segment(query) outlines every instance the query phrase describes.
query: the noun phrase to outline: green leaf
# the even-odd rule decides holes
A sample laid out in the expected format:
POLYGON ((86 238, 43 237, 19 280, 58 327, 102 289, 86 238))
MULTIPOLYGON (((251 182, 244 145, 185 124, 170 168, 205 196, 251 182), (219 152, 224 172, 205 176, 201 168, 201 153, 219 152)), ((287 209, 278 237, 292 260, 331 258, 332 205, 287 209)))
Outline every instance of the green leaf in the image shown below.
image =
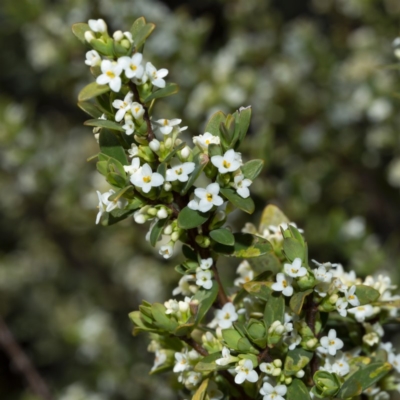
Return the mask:
POLYGON ((290 302, 290 307, 293 312, 298 315, 300 314, 305 300, 307 296, 313 292, 313 291, 314 290, 310 289, 302 292, 297 292, 291 297, 290 302))
POLYGON ((292 382, 288 387, 286 398, 286 400, 311 400, 310 396, 309 391, 303 382, 299 379, 295 378, 292 382))
POLYGON ((274 274, 281 272, 282 268, 282 264, 275 254, 271 253, 270 254, 266 254, 262 256, 248 259, 248 261, 251 267, 256 274, 260 274, 264 272, 270 271, 274 274))
POLYGON ((203 358, 195 365, 194 370, 198 372, 211 372, 216 370, 227 369, 231 367, 232 366, 225 366, 221 367, 215 363, 216 360, 222 357, 222 356, 221 352, 215 352, 203 358))
POLYGON ((237 193, 234 189, 228 188, 221 188, 220 191, 223 195, 229 201, 236 207, 249 214, 251 214, 254 212, 255 206, 253 201, 251 197, 245 198, 243 198, 237 194, 237 193))
POLYGON ((244 139, 247 133, 248 129, 250 125, 251 115, 251 106, 247 106, 249 107, 242 107, 238 110, 239 116, 239 123, 238 121, 239 129, 239 138, 235 145, 236 149, 241 143, 244 139))
POLYGON ((180 212, 178 216, 178 226, 182 229, 186 230, 198 227, 205 223, 209 217, 209 213, 202 213, 199 211, 193 210, 185 206, 180 212))
POLYGON ((122 189, 108 197, 108 200, 111 201, 118 201, 123 195, 128 193, 129 197, 132 198, 134 194, 134 190, 132 186, 126 186, 126 187, 122 189))
POLYGON ((284 369, 284 373, 289 376, 295 375, 298 372, 303 369, 308 365, 312 358, 314 354, 312 351, 308 351, 300 347, 296 348, 288 352, 285 360, 284 369))
POLYGON ((85 32, 90 30, 90 28, 88 24, 84 23, 77 23, 72 25, 72 31, 74 34, 81 42, 86 43, 85 37, 84 36, 85 32))
POLYGON ((155 99, 166 97, 174 94, 178 92, 179 90, 179 86, 175 83, 168 83, 164 88, 160 89, 157 90, 150 94, 150 95, 142 102, 147 103, 155 99))
POLYGON ((305 255, 305 249, 304 247, 300 242, 295 239, 291 237, 284 239, 283 248, 286 258, 292 263, 295 258, 299 258, 303 261, 304 261, 305 255))
POLYGON ((102 129, 100 133, 99 140, 99 145, 102 153, 119 161, 123 165, 129 165, 126 155, 125 150, 124 150, 116 136, 107 129, 102 129))
POLYGON ((212 306, 216 299, 218 294, 218 284, 214 280, 212 288, 208 290, 204 289, 202 290, 198 290, 194 296, 193 295, 193 300, 198 300, 199 302, 197 313, 195 319, 195 325, 199 324, 203 318, 212 306))
POLYGON ((84 122, 84 125, 89 126, 105 128, 113 130, 115 130, 123 132, 124 130, 121 125, 115 122, 107 120, 101 119, 91 119, 84 122))
POLYGON ((207 388, 208 388, 209 380, 210 379, 205 379, 201 384, 197 390, 192 398, 192 400, 206 400, 207 388))
POLYGON ((169 221, 168 217, 164 219, 161 219, 157 221, 155 225, 153 227, 150 234, 150 244, 154 247, 158 241, 161 235, 164 228, 169 221))
POLYGON ((211 160, 211 157, 217 155, 222 155, 223 153, 223 151, 221 147, 222 146, 212 143, 208 145, 208 154, 211 160))
POLYGON ((391 371, 392 367, 391 364, 387 363, 377 362, 379 363, 372 363, 350 375, 348 379, 346 379, 337 395, 338 398, 342 399, 346 399, 354 397, 359 395, 365 390, 383 378, 387 374, 391 371))
POLYGON ((269 228, 269 226, 278 226, 284 223, 288 223, 290 222, 288 218, 284 215, 280 209, 274 205, 268 205, 268 206, 264 208, 260 222, 259 228, 259 232, 263 232, 264 230, 269 228))
POLYGON ((197 262, 197 254, 192 248, 185 244, 183 244, 182 247, 182 252, 185 257, 190 260, 193 261, 197 262))
POLYGON ((225 329, 223 330, 222 331, 222 336, 224 341, 229 348, 236 350, 238 350, 238 343, 240 339, 243 339, 243 337, 237 330, 233 329, 225 329))
POLYGON ((370 304, 378 300, 380 296, 380 292, 373 288, 369 286, 363 285, 357 285, 355 294, 356 294, 360 302, 360 305, 363 305, 370 304))
POLYGON ((107 85, 100 85, 95 82, 92 82, 83 88, 80 92, 78 96, 79 103, 80 102, 85 101, 90 99, 101 95, 110 91, 110 87, 107 85))
POLYGON ((146 40, 148 38, 155 28, 155 25, 152 23, 147 23, 139 29, 137 33, 135 33, 134 45, 136 49, 137 50, 138 50, 142 47, 146 40))
POLYGON ((106 176, 106 178, 107 182, 114 186, 121 188, 124 188, 126 185, 126 179, 123 178, 120 174, 113 172, 109 172, 106 176))
POLYGON ((270 242, 265 239, 258 236, 253 235, 245 233, 234 233, 235 240, 234 251, 233 256, 239 258, 247 258, 258 257, 265 254, 270 253, 274 250, 270 242))
POLYGON ((285 305, 285 301, 282 294, 279 294, 275 292, 269 296, 269 298, 265 307, 264 314, 264 321, 266 326, 267 332, 270 327, 275 321, 279 321, 283 324, 284 323, 285 305))
POLYGON ((159 303, 154 303, 151 307, 151 312, 157 326, 166 331, 171 333, 177 328, 178 324, 175 320, 173 320, 170 316, 166 314, 166 310, 165 306, 159 303))
POLYGON ((146 24, 146 21, 144 17, 139 17, 141 18, 136 19, 130 29, 131 35, 132 33, 132 38, 134 42, 137 41, 137 38, 140 31, 146 24))
POLYGON ((199 177, 206 166, 209 160, 209 158, 205 153, 200 153, 195 156, 193 161, 195 164, 195 168, 190 177, 181 191, 181 195, 185 195, 192 186, 197 179, 199 177))
POLYGON ((219 111, 212 115, 209 121, 208 121, 204 130, 204 132, 208 132, 215 136, 217 136, 223 139, 223 138, 220 131, 220 124, 225 122, 226 116, 223 112, 219 111))
POLYGON ((82 109, 83 111, 89 115, 94 118, 97 118, 101 117, 102 113, 95 105, 89 102, 85 101, 81 101, 77 103, 78 107, 82 109))
POLYGON ((255 159, 250 161, 246 163, 240 168, 245 178, 250 179, 252 182, 261 172, 264 164, 264 160, 255 159))
POLYGON ((265 282, 249 281, 251 282, 246 282, 243 286, 244 290, 249 293, 260 299, 265 301, 269 301, 270 297, 271 296, 273 292, 270 286, 274 283, 270 282, 265 282))
POLYGON ((165 158, 160 159, 160 161, 162 161, 165 163, 169 162, 177 153, 179 151, 185 147, 187 143, 183 142, 176 146, 173 151, 169 152, 165 158))
POLYGON ((113 210, 109 213, 104 214, 103 220, 102 221, 102 225, 105 226, 109 226, 119 222, 125 219, 134 213, 134 211, 144 206, 144 204, 142 200, 135 198, 128 206, 127 208, 123 209, 115 209, 113 210))
POLYGON ((235 242, 235 240, 234 236, 232 232, 225 228, 221 228, 211 231, 209 235, 212 239, 218 243, 229 246, 233 246, 235 242))
POLYGON ((96 167, 99 172, 104 176, 106 176, 108 173, 108 161, 100 161, 96 163, 96 167))

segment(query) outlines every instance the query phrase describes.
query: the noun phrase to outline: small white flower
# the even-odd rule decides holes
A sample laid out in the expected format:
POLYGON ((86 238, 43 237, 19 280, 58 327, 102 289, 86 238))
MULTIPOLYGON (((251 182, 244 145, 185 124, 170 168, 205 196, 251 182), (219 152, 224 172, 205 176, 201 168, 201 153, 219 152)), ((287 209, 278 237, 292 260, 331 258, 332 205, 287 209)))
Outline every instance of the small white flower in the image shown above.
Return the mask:
MULTIPOLYGON (((135 129, 135 125, 133 120, 131 116, 130 115, 126 115, 125 118, 125 123, 122 127, 124 130, 126 135, 131 135, 134 133, 135 129)), ((132 144, 132 146, 135 145, 137 150, 137 146, 136 144, 132 144)), ((130 151, 131 150, 128 150, 128 154, 130 151)), ((133 155, 137 155, 137 152, 136 154, 133 155)), ((131 154, 130 156, 132 156, 131 154)))
POLYGON ((86 57, 85 64, 89 66, 94 67, 100 65, 101 61, 101 58, 99 54, 96 50, 91 50, 86 53, 86 57))
POLYGON ((235 369, 235 370, 237 374, 235 377, 235 383, 238 384, 242 384, 244 381, 255 382, 258 380, 258 376, 257 372, 253 369, 253 364, 251 360, 247 359, 239 362, 239 364, 235 369))
POLYGON ((141 53, 136 53, 131 57, 125 56, 121 57, 118 59, 118 63, 122 68, 124 71, 127 78, 131 79, 135 77, 139 77, 139 78, 143 75, 144 69, 142 65, 141 66, 142 59, 143 57, 141 53))
POLYGON ((289 345, 289 347, 288 345, 289 350, 294 350, 297 346, 301 342, 302 338, 298 333, 296 330, 293 330, 290 336, 288 336, 286 340, 289 345))
POLYGON ((301 277, 306 275, 308 270, 304 267, 302 267, 302 260, 299 258, 295 258, 292 263, 292 264, 285 263, 284 266, 284 271, 286 275, 293 277, 301 277))
POLYGON ((132 184, 142 189, 144 193, 149 193, 152 187, 156 187, 160 186, 164 183, 164 179, 161 174, 152 171, 150 166, 148 164, 144 164, 141 168, 132 175, 130 179, 132 184))
POLYGON ((202 378, 202 374, 198 372, 190 371, 187 376, 184 383, 186 388, 190 390, 193 390, 197 387, 200 382, 202 378))
POLYGON ((342 317, 346 317, 347 315, 347 309, 348 303, 344 298, 340 297, 336 302, 335 307, 336 305, 336 309, 338 312, 342 317))
POLYGON ((138 155, 139 151, 138 146, 134 143, 131 144, 131 149, 128 150, 129 157, 136 157, 134 156, 138 155))
POLYGON ((216 318, 218 325, 221 329, 227 329, 232 327, 232 322, 236 321, 238 319, 238 315, 236 312, 234 305, 230 302, 229 302, 225 304, 221 310, 216 310, 216 318))
POLYGON ((173 367, 173 372, 178 373, 178 372, 182 372, 190 368, 190 363, 189 365, 188 359, 187 352, 183 353, 177 352, 175 354, 175 358, 176 362, 174 368, 173 367))
POLYGON ((318 347, 317 351, 319 351, 323 354, 329 353, 331 356, 335 356, 337 351, 341 349, 342 348, 344 344, 342 340, 338 338, 337 339, 337 334, 335 330, 334 329, 330 329, 328 333, 328 336, 325 336, 320 339, 320 343, 322 347, 318 347))
POLYGON ((126 112, 130 111, 131 106, 133 97, 133 93, 132 92, 128 92, 123 100, 118 99, 114 100, 112 104, 114 108, 117 108, 118 110, 115 116, 115 120, 116 122, 120 122, 124 117, 126 113, 126 112))
POLYGON ((219 145, 220 143, 220 138, 217 136, 215 136, 208 132, 207 132, 202 135, 196 136, 193 137, 193 143, 203 150, 207 150, 210 144, 214 144, 219 145))
POLYGON ((244 260, 244 261, 240 263, 237 269, 236 273, 240 275, 240 277, 236 279, 235 278, 234 284, 235 286, 239 286, 239 287, 245 283, 250 281, 254 279, 254 272, 251 267, 247 260, 244 260))
POLYGON ((109 84, 110 88, 115 92, 120 92, 122 82, 120 76, 122 72, 122 67, 115 62, 111 62, 110 60, 102 60, 101 64, 101 68, 102 74, 97 77, 96 82, 101 85, 109 84))
POLYGON ((264 382, 263 386, 260 390, 260 394, 263 395, 263 400, 285 400, 284 396, 286 395, 287 391, 287 386, 285 385, 278 385, 274 387, 270 383, 266 382, 264 382))
POLYGON ((313 270, 314 275, 317 280, 324 283, 328 283, 331 282, 333 276, 331 272, 328 271, 324 265, 320 265, 316 270, 313 270))
POLYGON ((190 283, 195 281, 195 275, 189 275, 191 274, 187 275, 183 275, 179 281, 178 286, 173 290, 172 294, 175 296, 179 294, 187 295, 191 295, 197 292, 198 288, 198 286, 190 283))
POLYGON ((346 359, 346 355, 344 354, 340 351, 338 351, 335 357, 331 356, 327 356, 325 359, 325 364, 321 369, 331 373, 335 373, 339 376, 343 376, 347 375, 350 371, 350 367, 346 359))
POLYGON ((177 126, 183 121, 180 119, 170 119, 172 120, 164 119, 160 119, 156 121, 155 121, 160 127, 159 129, 163 135, 167 135, 171 133, 175 126, 177 126))
POLYGON ((124 168, 125 172, 126 172, 131 175, 135 173, 139 170, 140 166, 140 159, 137 157, 136 157, 132 159, 131 164, 132 165, 126 166, 125 164, 124 168))
POLYGON ((106 192, 105 194, 107 195, 106 198, 98 191, 96 191, 98 198, 99 202, 98 207, 98 213, 96 217, 96 224, 98 224, 104 212, 106 212, 106 207, 108 204, 108 196, 106 192))
POLYGON ((205 289, 211 289, 213 283, 212 280, 212 275, 211 271, 207 270, 205 271, 200 268, 198 268, 196 272, 196 283, 197 285, 202 287, 205 289))
POLYGON ((90 19, 88 22, 88 24, 91 30, 95 32, 102 33, 106 32, 107 30, 107 26, 104 20, 103 19, 93 20, 95 19, 90 19))
POLYGON ((236 361, 237 359, 237 358, 230 355, 230 351, 227 347, 223 347, 222 352, 222 358, 218 359, 215 361, 217 365, 219 365, 224 366, 236 361))
POLYGON ((286 296, 291 296, 293 293, 293 287, 291 286, 292 280, 292 278, 282 273, 278 273, 276 276, 277 282, 272 285, 271 288, 275 291, 280 291, 286 296))
POLYGON ((157 70, 152 63, 148 62, 147 61, 146 68, 146 73, 148 77, 153 85, 160 88, 164 88, 166 85, 165 81, 163 78, 168 75, 168 70, 164 68, 157 70))
POLYGON ((181 150, 181 155, 182 159, 186 159, 190 156, 191 152, 191 151, 190 147, 186 146, 181 150))
POLYGON ((218 168, 219 173, 224 174, 229 172, 233 172, 240 168, 241 164, 240 159, 240 153, 236 153, 232 148, 226 152, 223 156, 217 155, 211 157, 211 161, 214 166, 218 168))
POLYGON ((177 162, 174 160, 171 164, 171 169, 166 170, 166 181, 170 181, 170 182, 178 180, 181 182, 186 182, 189 178, 189 174, 190 174, 194 171, 195 167, 195 163, 193 162, 187 162, 183 163, 177 162))
POLYGON ((136 102, 133 102, 131 105, 131 112, 133 116, 136 120, 141 120, 145 112, 144 108, 143 107, 140 103, 136 102))
POLYGON ((346 298, 348 302, 349 303, 354 307, 356 307, 360 305, 360 302, 358 298, 355 293, 356 289, 356 286, 354 285, 347 291, 346 289, 345 294, 346 298))
POLYGON ((200 268, 203 270, 207 270, 211 268, 213 264, 213 260, 211 257, 206 259, 201 259, 200 264, 200 268))
POLYGON ((239 195, 243 198, 248 198, 250 195, 250 191, 248 188, 252 183, 252 181, 248 179, 244 179, 244 175, 240 174, 241 175, 236 175, 234 178, 234 182, 233 186, 236 190, 239 195))
POLYGON ((144 85, 148 80, 149 79, 147 74, 145 73, 147 72, 143 72, 142 76, 139 78, 140 77, 135 77, 132 79, 133 83, 139 86, 144 85))
POLYGON ((398 355, 393 354, 395 353, 389 353, 388 356, 388 361, 396 370, 396 371, 400 373, 400 354, 398 355))
POLYGON ((173 254, 174 250, 172 245, 170 244, 166 245, 161 246, 160 251, 159 249, 159 254, 163 256, 164 259, 169 259, 173 254))
POLYGON ((364 306, 360 306, 349 309, 348 310, 349 313, 354 315, 354 316, 358 322, 364 322, 366 318, 371 317, 374 313, 374 309, 372 305, 362 305, 364 306))
POLYGON ((374 345, 379 343, 380 339, 378 334, 375 332, 370 332, 366 334, 365 334, 362 339, 364 343, 365 343, 370 346, 374 346, 374 345))
POLYGON ((153 366, 151 369, 151 371, 155 370, 156 369, 160 366, 164 364, 167 359, 167 355, 166 355, 165 351, 161 350, 157 350, 155 353, 154 365, 153 366))
POLYGON ((179 311, 179 303, 175 299, 171 299, 163 303, 166 309, 165 313, 168 315, 169 314, 177 314, 179 311))
POLYGON ((188 207, 194 210, 198 210, 202 212, 206 212, 210 210, 214 206, 219 206, 223 204, 223 199, 218 195, 219 193, 220 187, 218 183, 211 183, 205 188, 196 188, 194 192, 196 197, 200 200, 197 202, 196 200, 189 202, 188 207))

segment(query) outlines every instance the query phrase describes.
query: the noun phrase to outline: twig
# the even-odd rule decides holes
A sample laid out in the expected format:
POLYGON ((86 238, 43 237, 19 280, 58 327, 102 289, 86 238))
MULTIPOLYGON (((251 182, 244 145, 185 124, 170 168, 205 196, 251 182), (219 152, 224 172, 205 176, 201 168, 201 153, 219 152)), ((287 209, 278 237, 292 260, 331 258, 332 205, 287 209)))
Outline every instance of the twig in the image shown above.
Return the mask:
POLYGON ((17 370, 24 376, 32 392, 43 400, 54 400, 47 385, 34 366, 28 357, 19 345, 4 320, 0 316, 0 344, 4 351, 9 357, 17 370))
MULTIPOLYGON (((314 302, 313 297, 309 296, 307 300, 306 307, 305 306, 306 314, 306 322, 308 326, 314 335, 315 337, 315 324, 316 316, 318 312, 318 304, 314 302)), ((315 352, 311 360, 310 365, 311 371, 310 384, 313 385, 313 383, 312 378, 319 367, 319 362, 318 358, 315 352)))
POLYGON ((271 356, 268 354, 269 348, 267 347, 257 356, 258 362, 259 364, 264 361, 266 361, 271 362, 272 360, 271 356))
POLYGON ((136 85, 131 81, 129 81, 128 85, 134 95, 135 101, 142 105, 144 112, 143 118, 145 121, 147 125, 147 138, 148 142, 151 142, 154 138, 155 140, 155 135, 153 131, 152 127, 148 110, 148 108, 141 102, 139 93, 136 85))

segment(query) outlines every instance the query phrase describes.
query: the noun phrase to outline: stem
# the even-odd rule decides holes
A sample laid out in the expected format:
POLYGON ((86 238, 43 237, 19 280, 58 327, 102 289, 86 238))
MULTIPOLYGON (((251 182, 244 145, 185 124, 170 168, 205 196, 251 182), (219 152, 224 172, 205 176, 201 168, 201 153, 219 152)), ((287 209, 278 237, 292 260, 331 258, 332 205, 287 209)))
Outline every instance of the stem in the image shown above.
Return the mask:
POLYGON ((272 361, 272 357, 268 354, 269 348, 267 347, 256 357, 258 358, 258 362, 259 364, 264 361, 270 362, 272 361))
POLYGON ((129 81, 128 85, 134 95, 135 101, 142 105, 144 112, 143 118, 145 121, 147 125, 147 138, 148 142, 151 142, 154 138, 155 140, 155 135, 152 128, 149 114, 148 109, 145 105, 145 104, 141 102, 139 92, 136 85, 131 81, 129 81))
POLYGON ((35 395, 44 400, 54 400, 47 385, 34 366, 26 354, 16 341, 12 333, 3 319, 0 316, 0 346, 3 347, 4 352, 8 355, 15 367, 21 375, 23 375, 27 382, 31 390, 35 395))
MULTIPOLYGON (((308 326, 314 335, 315 337, 315 324, 316 316, 318 312, 318 304, 314 302, 313 297, 309 296, 307 300, 306 306, 305 311, 306 309, 306 322, 308 326)), ((311 387, 314 384, 312 378, 316 371, 318 371, 319 367, 319 361, 317 356, 315 352, 310 363, 311 372, 310 383, 311 387)))

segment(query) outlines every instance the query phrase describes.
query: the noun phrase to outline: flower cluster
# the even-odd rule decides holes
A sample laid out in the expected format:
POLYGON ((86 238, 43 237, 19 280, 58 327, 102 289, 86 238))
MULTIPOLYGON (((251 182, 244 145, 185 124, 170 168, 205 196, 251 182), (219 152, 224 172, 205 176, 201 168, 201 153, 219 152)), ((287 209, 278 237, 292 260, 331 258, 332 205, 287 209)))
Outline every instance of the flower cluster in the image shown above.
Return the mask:
POLYGON ((247 223, 242 232, 234 232, 226 224, 229 213, 235 208, 251 214, 255 209, 248 189, 261 170, 263 160, 243 161, 238 149, 249 128, 251 107, 241 108, 233 114, 214 113, 202 134, 194 137, 189 145, 179 135, 186 129, 179 118, 152 118, 153 102, 176 92, 176 85, 165 81, 168 71, 165 67, 158 70, 149 62, 143 63, 143 44, 155 27, 140 17, 127 32, 117 31, 110 38, 104 20, 91 20, 74 28, 75 34, 94 48, 87 53, 85 62, 97 80, 84 88, 79 96, 81 108, 93 117, 86 124, 94 127, 100 147, 97 168, 113 188, 103 194, 98 191, 99 207, 96 223, 111 224, 131 216, 137 224, 151 223, 146 237, 152 246, 158 246, 160 255, 167 259, 173 256, 178 241, 182 243, 183 261, 174 269, 182 275, 172 296, 185 296, 180 300, 173 298, 161 304, 144 302, 139 310, 129 314, 135 326, 134 333, 149 332, 153 338, 148 350, 156 354, 152 374, 170 369, 175 373, 185 395, 211 399, 235 398, 272 400, 321 398, 355 399, 362 393, 371 398, 385 398, 388 390, 397 390, 400 384, 400 355, 396 355, 390 344, 382 342, 384 324, 396 318, 400 298, 392 294, 394 287, 387 276, 357 278, 354 272, 346 272, 340 264, 309 262, 307 244, 302 231, 274 206, 265 208, 259 228, 247 223), (224 288, 217 267, 219 257, 240 258, 234 290, 224 288))

